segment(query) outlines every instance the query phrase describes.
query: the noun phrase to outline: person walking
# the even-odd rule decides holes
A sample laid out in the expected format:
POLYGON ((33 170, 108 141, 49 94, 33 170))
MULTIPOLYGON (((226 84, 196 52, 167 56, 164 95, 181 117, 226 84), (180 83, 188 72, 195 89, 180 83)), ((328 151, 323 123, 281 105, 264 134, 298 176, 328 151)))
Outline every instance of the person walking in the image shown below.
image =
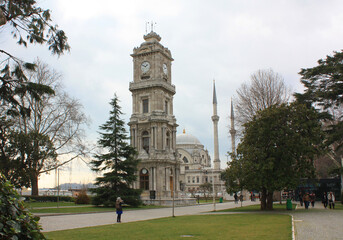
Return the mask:
POLYGON ((328 196, 327 192, 324 192, 322 198, 322 202, 325 209, 327 208, 328 204, 328 196))
POLYGON ((334 210, 335 204, 335 197, 333 193, 334 192, 330 192, 328 195, 329 208, 331 209, 332 207, 334 210))
POLYGON ((310 196, 310 200, 312 207, 313 208, 315 204, 315 202, 316 196, 314 192, 311 192, 310 196))
POLYGON ((238 204, 238 196, 236 192, 234 195, 234 198, 235 204, 238 204))
POLYGON ((303 195, 301 191, 300 191, 298 195, 299 201, 300 201, 300 205, 303 206, 303 195))
POLYGON ((310 201, 310 197, 308 192, 307 191, 303 197, 303 201, 305 206, 305 209, 308 209, 310 201))
POLYGON ((117 218, 117 222, 120 223, 121 221, 121 216, 123 212, 122 207, 123 200, 119 197, 118 197, 116 201, 115 207, 116 207, 117 218))

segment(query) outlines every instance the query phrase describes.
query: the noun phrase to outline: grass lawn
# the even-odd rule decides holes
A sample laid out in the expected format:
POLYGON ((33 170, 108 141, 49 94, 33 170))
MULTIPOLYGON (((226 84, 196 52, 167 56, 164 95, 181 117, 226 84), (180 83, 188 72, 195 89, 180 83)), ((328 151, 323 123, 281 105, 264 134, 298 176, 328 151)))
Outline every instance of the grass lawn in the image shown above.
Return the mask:
MULTIPOLYGON (((200 204, 205 203, 213 203, 213 199, 211 198, 206 199, 208 200, 202 199, 200 199, 199 202, 200 204)), ((216 199, 215 202, 218 203, 221 201, 218 199, 216 199)), ((197 199, 196 202, 197 203, 198 203, 197 199)), ((225 200, 224 202, 226 202, 225 200)))
MULTIPOLYGON (((260 208, 260 204, 247 206, 246 205, 245 207, 243 202, 243 207, 240 207, 240 203, 238 203, 236 208, 229 209, 218 211, 219 212, 248 212, 261 211, 260 208)), ((286 209, 286 204, 273 204, 273 211, 290 211, 286 209)), ((296 205, 294 203, 292 206, 294 211, 296 205)))
POLYGON ((76 239, 85 239, 90 240, 97 239, 101 240, 114 239, 147 239, 151 240, 158 239, 183 239, 193 235, 193 239, 250 239, 261 239, 266 240, 270 239, 287 240, 291 240, 291 216, 287 215, 255 214, 237 214, 233 215, 206 215, 184 216, 172 218, 165 218, 146 221, 116 224, 94 227, 43 233, 49 239, 56 240, 61 239, 65 240, 76 239))

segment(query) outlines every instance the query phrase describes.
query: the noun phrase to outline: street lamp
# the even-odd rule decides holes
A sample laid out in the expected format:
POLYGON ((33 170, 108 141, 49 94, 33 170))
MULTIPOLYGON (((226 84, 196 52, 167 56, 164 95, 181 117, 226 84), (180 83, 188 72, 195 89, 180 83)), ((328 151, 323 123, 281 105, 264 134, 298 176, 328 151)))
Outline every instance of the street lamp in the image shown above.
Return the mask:
POLYGON ((172 217, 175 217, 175 205, 174 200, 175 202, 175 191, 176 175, 176 166, 174 166, 173 177, 173 187, 172 192, 173 190, 172 195, 173 195, 172 202, 172 217))
MULTIPOLYGON (((216 211, 215 195, 214 179, 214 169, 210 169, 212 170, 212 188, 213 204, 213 211, 216 211)), ((205 172, 206 176, 208 173, 207 169, 205 172)))
POLYGON ((214 170, 212 167, 212 187, 213 195, 212 193, 213 197, 213 211, 216 211, 215 195, 214 180, 214 170))

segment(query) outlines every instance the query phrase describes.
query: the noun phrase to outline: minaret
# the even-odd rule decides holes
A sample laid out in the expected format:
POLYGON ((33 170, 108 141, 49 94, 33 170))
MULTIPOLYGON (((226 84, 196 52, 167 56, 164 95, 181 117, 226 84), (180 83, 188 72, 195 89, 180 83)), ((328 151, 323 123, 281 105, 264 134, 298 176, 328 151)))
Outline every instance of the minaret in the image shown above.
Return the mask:
POLYGON ((234 122, 234 113, 233 102, 231 98, 231 117, 230 115, 231 123, 231 127, 230 132, 229 130, 231 136, 232 152, 233 153, 235 154, 236 152, 235 143, 235 139, 236 131, 234 127, 235 127, 234 122))
POLYGON ((213 79, 213 114, 212 118, 214 129, 214 162, 213 160, 214 166, 212 167, 216 170, 219 170, 220 168, 219 150, 218 137, 218 125, 219 117, 217 114, 217 101, 215 85, 215 81, 213 79))

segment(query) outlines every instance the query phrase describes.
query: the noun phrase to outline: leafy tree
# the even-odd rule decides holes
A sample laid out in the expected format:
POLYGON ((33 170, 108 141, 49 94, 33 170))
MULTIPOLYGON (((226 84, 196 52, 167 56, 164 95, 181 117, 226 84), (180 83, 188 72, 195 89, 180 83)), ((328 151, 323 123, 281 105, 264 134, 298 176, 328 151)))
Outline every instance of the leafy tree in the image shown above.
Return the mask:
POLYGON ((236 156, 235 153, 230 153, 232 161, 228 163, 228 168, 225 169, 221 174, 221 180, 226 182, 225 183, 226 191, 229 193, 236 193, 243 190, 243 186, 240 184, 242 181, 243 173, 242 169, 241 162, 236 160, 236 156))
POLYGON ((114 206, 117 197, 121 197, 125 203, 136 206, 140 204, 140 196, 141 190, 131 188, 132 183, 136 180, 135 171, 136 173, 138 163, 136 150, 126 142, 128 139, 124 122, 121 118, 121 108, 117 97, 116 94, 110 103, 112 109, 110 112, 110 116, 106 123, 100 126, 100 139, 97 141, 100 148, 105 150, 105 152, 94 155, 95 159, 91 163, 95 172, 103 172, 103 176, 97 178, 95 183, 98 187, 92 190, 96 195, 93 199, 93 203, 97 205, 114 206))
MULTIPOLYGON (((67 42, 67 38, 64 31, 58 29, 57 25, 52 25, 52 22, 49 10, 45 10, 37 6, 36 1, 32 0, 2 0, 0 3, 0 26, 6 26, 11 31, 11 35, 18 40, 18 44, 26 47, 30 44, 47 44, 50 51, 58 56, 71 49, 67 42)), ((0 48, 0 103, 9 107, 10 112, 19 112, 22 114, 29 114, 29 109, 24 107, 19 104, 18 99, 25 94, 30 94, 38 100, 43 93, 53 94, 52 90, 40 84, 31 83, 27 81, 27 77, 25 71, 32 71, 36 68, 34 64, 25 62, 16 57, 8 51, 0 48)))
POLYGON ((237 154, 229 165, 224 176, 226 176, 226 181, 233 192, 240 189, 257 190, 261 192, 261 209, 272 209, 272 202, 273 192, 279 190, 286 188, 291 189, 296 187, 302 178, 313 177, 314 175, 313 159, 321 152, 322 148, 323 134, 317 112, 302 105, 291 104, 289 105, 283 104, 279 106, 273 106, 260 112, 249 122, 245 124, 244 136, 237 149, 237 154))
POLYGON ((20 198, 20 196, 14 189, 13 185, 0 173, 0 234, 0 239, 46 239, 42 233, 40 232, 41 228, 38 223, 40 218, 32 215, 25 207, 23 202, 20 198))
POLYGON ((305 103, 309 106, 313 106, 323 113, 321 116, 324 123, 324 128, 327 134, 326 144, 329 146, 330 150, 325 156, 320 157, 325 160, 329 159, 337 166, 331 172, 341 176, 342 182, 343 185, 343 109, 342 105, 343 101, 343 49, 339 52, 334 52, 333 56, 327 56, 326 59, 322 59, 318 60, 318 66, 301 70, 299 74, 302 76, 301 81, 305 88, 305 92, 301 94, 299 93, 295 94, 297 101, 301 103, 305 103))
POLYGON ((6 116, 0 117, 0 173, 4 175, 14 186, 18 188, 23 187, 30 187, 29 181, 30 182, 29 176, 26 174, 24 165, 19 160, 16 156, 19 156, 19 149, 16 148, 16 134, 13 130, 13 125, 14 125, 13 121, 9 120, 6 116))

